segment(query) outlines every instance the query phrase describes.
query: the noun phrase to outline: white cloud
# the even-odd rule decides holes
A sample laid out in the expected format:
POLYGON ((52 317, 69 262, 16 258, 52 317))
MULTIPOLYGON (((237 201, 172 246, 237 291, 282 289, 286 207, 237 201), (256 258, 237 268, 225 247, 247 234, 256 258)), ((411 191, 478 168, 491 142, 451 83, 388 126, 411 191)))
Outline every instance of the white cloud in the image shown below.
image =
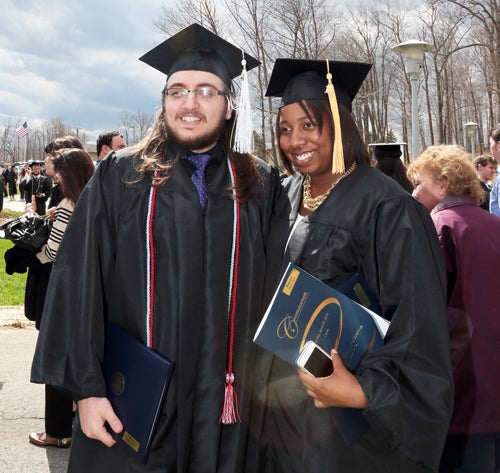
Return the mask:
POLYGON ((164 39, 163 34, 152 24, 162 14, 162 6, 169 1, 145 0, 138 2, 111 0, 104 2, 97 0, 26 0, 22 2, 2 0, 0 19, 0 122, 8 120, 27 120, 30 126, 58 117, 69 124, 85 128, 91 134, 119 126, 122 110, 154 112, 158 104, 165 77, 137 60, 140 56, 164 39))

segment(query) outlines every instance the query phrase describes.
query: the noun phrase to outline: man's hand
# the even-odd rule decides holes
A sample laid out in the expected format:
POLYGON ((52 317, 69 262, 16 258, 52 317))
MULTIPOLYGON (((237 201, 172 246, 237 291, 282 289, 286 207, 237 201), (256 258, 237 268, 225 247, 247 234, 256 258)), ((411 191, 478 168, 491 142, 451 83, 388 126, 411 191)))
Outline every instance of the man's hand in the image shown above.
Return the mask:
POLYGON ((82 430, 87 437, 101 441, 105 445, 109 447, 113 446, 116 442, 106 428, 105 423, 107 422, 115 433, 119 433, 123 430, 123 426, 120 420, 116 415, 108 399, 104 397, 92 397, 78 401, 78 411, 82 430))

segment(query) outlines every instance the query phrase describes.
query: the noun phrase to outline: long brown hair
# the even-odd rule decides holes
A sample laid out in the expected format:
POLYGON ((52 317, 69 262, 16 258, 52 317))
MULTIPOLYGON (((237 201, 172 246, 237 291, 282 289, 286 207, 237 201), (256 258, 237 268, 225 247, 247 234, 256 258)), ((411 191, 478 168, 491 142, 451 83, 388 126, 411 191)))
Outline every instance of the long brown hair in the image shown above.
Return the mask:
MULTIPOLYGON (((169 142, 168 135, 165 125, 165 100, 167 85, 166 83, 162 93, 162 105, 159 110, 151 133, 137 144, 133 149, 140 154, 141 160, 138 166, 138 170, 142 177, 155 186, 163 185, 171 176, 172 170, 180 156, 166 157, 169 142)), ((226 123, 219 141, 223 146, 225 152, 236 168, 236 187, 240 202, 248 201, 252 196, 260 177, 253 155, 236 153, 231 151, 231 133, 234 123, 234 113, 226 123)))
POLYGON ((83 189, 94 173, 95 167, 91 158, 85 150, 78 148, 67 148, 53 152, 49 159, 53 162, 54 170, 59 179, 63 196, 70 200, 75 205, 83 189))
MULTIPOLYGON (((361 135, 351 114, 343 105, 339 103, 339 110, 342 133, 342 139, 344 155, 344 161, 345 169, 349 169, 353 162, 369 164, 370 158, 367 147, 364 143, 361 135)), ((330 135, 333 144, 334 130, 333 119, 328 99, 307 99, 297 102, 304 111, 309 120, 317 125, 320 133, 325 125, 329 127, 330 135)), ((285 168, 290 174, 294 174, 296 171, 292 164, 286 156, 280 146, 279 148, 279 155, 282 163, 285 168)), ((276 120, 276 135, 279 140, 280 132, 280 111, 276 120)))
POLYGON ((66 148, 74 148, 85 149, 79 138, 71 135, 67 135, 62 137, 56 138, 50 141, 46 146, 44 150, 46 154, 53 154, 55 151, 66 148))

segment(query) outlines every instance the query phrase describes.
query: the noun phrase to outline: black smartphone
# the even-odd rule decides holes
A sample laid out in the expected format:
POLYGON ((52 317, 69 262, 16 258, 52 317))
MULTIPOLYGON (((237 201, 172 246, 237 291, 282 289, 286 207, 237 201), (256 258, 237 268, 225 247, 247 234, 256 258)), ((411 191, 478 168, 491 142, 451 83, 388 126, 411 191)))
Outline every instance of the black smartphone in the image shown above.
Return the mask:
POLYGON ((331 358, 329 354, 313 341, 307 341, 305 344, 303 349, 297 358, 296 363, 298 367, 306 373, 316 377, 325 377, 330 376, 333 372, 333 367, 331 358))

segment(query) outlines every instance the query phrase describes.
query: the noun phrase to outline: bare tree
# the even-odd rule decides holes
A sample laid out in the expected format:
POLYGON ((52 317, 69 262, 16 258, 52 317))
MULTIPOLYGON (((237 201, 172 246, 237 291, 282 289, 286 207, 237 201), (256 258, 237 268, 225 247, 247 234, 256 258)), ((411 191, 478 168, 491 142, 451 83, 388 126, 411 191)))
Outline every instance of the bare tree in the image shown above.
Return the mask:
POLYGON ((154 115, 146 112, 137 111, 131 118, 132 120, 134 133, 133 137, 134 141, 138 141, 145 137, 152 126, 154 121, 154 115))
POLYGON ((420 87, 420 138, 423 145, 448 142, 465 143, 464 123, 472 119, 479 123, 477 141, 484 143, 487 130, 499 120, 500 56, 499 0, 426 0, 422 3, 411 0, 360 1, 351 3, 343 14, 338 8, 339 3, 332 0, 279 0, 275 2, 260 0, 204 0, 200 2, 189 0, 177 3, 172 9, 164 9, 164 17, 156 24, 169 35, 195 21, 237 45, 260 60, 263 64, 256 71, 258 81, 253 91, 254 107, 259 113, 259 132, 255 143, 271 149, 272 159, 277 162, 274 131, 275 101, 264 97, 274 60, 279 57, 350 60, 371 62, 373 66, 354 103, 353 113, 366 141, 385 141, 399 136, 407 142, 410 120, 411 87, 401 55, 392 51, 392 47, 411 38, 427 41, 434 45, 434 50, 426 55, 420 87))
POLYGON ((269 4, 264 0, 237 0, 233 1, 225 1, 225 7, 233 24, 238 24, 241 39, 237 44, 242 44, 245 51, 255 57, 261 62, 261 66, 256 69, 257 83, 253 87, 252 94, 254 98, 253 107, 259 114, 259 132, 255 135, 255 154, 263 159, 267 158, 266 148, 271 147, 270 159, 277 165, 276 156, 274 129, 272 122, 273 115, 272 100, 264 96, 269 77, 270 65, 274 59, 270 52, 269 44, 273 44, 270 37, 270 25, 269 4))
POLYGON ((14 127, 9 118, 0 128, 1 132, 0 137, 0 146, 2 157, 3 162, 7 162, 11 163, 15 161, 14 157, 15 155, 15 143, 13 139, 14 131, 14 127))
POLYGON ((485 71, 491 71, 491 83, 488 92, 491 96, 490 101, 492 106, 490 119, 492 126, 500 121, 500 99, 499 95, 500 91, 500 2, 496 0, 443 0, 444 2, 455 5, 459 8, 471 19, 475 26, 474 38, 477 40, 477 47, 484 48, 489 59, 483 66, 485 71))
POLYGON ((226 27, 218 10, 217 2, 213 0, 186 0, 181 2, 177 2, 173 7, 162 7, 163 13, 161 18, 154 22, 155 26, 170 36, 194 22, 198 23, 202 26, 218 35, 225 37, 226 27))
POLYGON ((280 0, 272 5, 270 14, 273 18, 273 41, 278 55, 295 58, 322 58, 334 40, 336 28, 334 24, 340 20, 335 21, 329 3, 323 0, 280 0))
POLYGON ((130 112, 124 110, 121 114, 121 121, 120 130, 124 137, 125 142, 129 145, 135 144, 136 142, 134 131, 135 131, 133 122, 131 116, 130 112))

